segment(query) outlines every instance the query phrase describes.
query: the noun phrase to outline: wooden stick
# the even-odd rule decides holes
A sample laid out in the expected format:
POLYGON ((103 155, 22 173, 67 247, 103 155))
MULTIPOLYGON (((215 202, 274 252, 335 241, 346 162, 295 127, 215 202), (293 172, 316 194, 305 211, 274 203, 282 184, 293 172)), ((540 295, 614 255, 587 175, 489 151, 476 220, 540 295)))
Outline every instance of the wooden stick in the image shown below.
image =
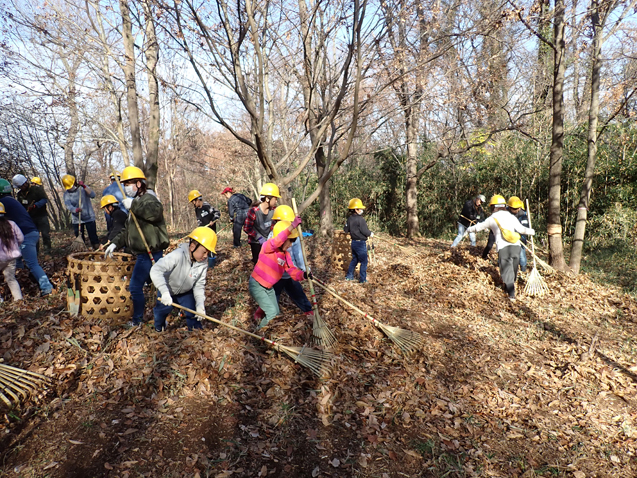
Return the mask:
MULTIPOLYGON (((155 261, 148 244, 142 231, 137 219, 132 210, 129 210, 129 213, 133 219, 135 223, 141 238, 143 242, 152 264, 155 265, 155 261)), ((128 197, 127 196, 114 169, 111 170, 115 178, 117 184, 123 197, 124 198, 128 197)))

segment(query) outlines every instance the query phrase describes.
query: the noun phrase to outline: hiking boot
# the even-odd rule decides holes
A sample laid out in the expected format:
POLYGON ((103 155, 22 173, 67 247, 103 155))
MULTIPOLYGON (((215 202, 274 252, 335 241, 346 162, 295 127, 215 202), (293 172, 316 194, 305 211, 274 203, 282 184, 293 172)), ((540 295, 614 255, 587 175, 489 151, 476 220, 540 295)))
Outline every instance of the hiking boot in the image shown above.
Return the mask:
POLYGON ((165 331, 166 329, 166 325, 162 325, 164 326, 155 326, 155 331, 159 333, 161 333, 165 331))
POLYGON ((143 322, 139 321, 132 320, 125 324, 125 328, 129 329, 134 327, 138 327, 142 325, 142 323, 143 322))
POLYGON ((355 281, 355 278, 351 277, 351 278, 346 276, 345 279, 347 281, 355 281))

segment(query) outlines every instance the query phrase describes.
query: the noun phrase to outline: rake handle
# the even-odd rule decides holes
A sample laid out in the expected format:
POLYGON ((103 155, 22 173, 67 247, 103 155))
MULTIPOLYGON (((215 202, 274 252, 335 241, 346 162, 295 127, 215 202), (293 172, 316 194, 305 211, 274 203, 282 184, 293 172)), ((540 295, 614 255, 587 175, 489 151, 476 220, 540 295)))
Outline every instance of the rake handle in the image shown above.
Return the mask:
POLYGON ((366 318, 370 320, 373 324, 377 326, 381 325, 381 322, 380 322, 357 307, 348 301, 338 294, 330 287, 315 277, 314 281, 327 292, 337 299, 341 301, 348 306, 366 318))
MULTIPOLYGON (((316 317, 320 318, 313 282, 308 273, 307 282, 308 282, 311 294, 313 309, 316 317)), ((300 225, 297 226, 299 233, 299 239, 301 246, 302 255, 305 266, 308 268, 307 256, 303 239, 303 235, 302 230, 300 225)), ((298 216, 298 212, 296 204, 295 198, 292 198, 292 203, 294 214, 298 216)))
MULTIPOLYGON (((154 265, 155 261, 148 244, 142 231, 138 221, 134 213, 129 209, 129 213, 134 221, 141 238, 143 242, 152 264, 154 265)), ((114 169, 113 168, 112 173, 115 178, 117 184, 124 199, 127 197, 119 179, 114 169)))
MULTIPOLYGON (((527 213, 527 214, 529 222, 529 228, 532 228, 531 217, 528 198, 526 199, 527 213)), ((534 269, 536 267, 535 250, 534 245, 534 241, 533 236, 531 236, 532 252, 534 265, 534 269)))
POLYGON ((236 327, 204 314, 201 314, 196 311, 180 305, 173 302, 171 307, 175 307, 191 313, 197 316, 202 316, 208 320, 236 331, 252 337, 267 343, 275 347, 281 345, 262 336, 252 333, 240 328, 236 327))

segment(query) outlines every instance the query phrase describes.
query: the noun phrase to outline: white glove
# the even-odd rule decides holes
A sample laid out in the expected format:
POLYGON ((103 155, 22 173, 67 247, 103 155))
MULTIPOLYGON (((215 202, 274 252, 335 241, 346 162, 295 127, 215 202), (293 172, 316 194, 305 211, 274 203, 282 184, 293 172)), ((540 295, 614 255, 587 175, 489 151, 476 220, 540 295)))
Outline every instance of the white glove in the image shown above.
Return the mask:
POLYGON ((465 233, 465 237, 468 233, 474 233, 475 231, 475 230, 474 226, 467 228, 465 233))
POLYGON ((529 231, 527 235, 534 236, 536 233, 534 229, 530 228, 529 227, 529 231))
POLYGON ((206 315, 206 311, 204 306, 198 306, 196 309, 196 311, 198 315, 196 315, 196 319, 201 322, 203 319, 204 321, 204 315, 206 315))
POLYGON ((113 254, 117 247, 115 244, 110 244, 106 249, 104 254, 105 258, 108 258, 113 259, 113 254))
POLYGON ((374 237, 374 233, 372 232, 371 231, 370 237, 374 237))
POLYGON ((171 295, 168 293, 164 293, 166 294, 162 294, 159 299, 162 304, 166 306, 171 306, 173 303, 171 295))
POLYGON ((133 200, 133 198, 126 198, 122 200, 122 205, 128 210, 130 210, 133 200))

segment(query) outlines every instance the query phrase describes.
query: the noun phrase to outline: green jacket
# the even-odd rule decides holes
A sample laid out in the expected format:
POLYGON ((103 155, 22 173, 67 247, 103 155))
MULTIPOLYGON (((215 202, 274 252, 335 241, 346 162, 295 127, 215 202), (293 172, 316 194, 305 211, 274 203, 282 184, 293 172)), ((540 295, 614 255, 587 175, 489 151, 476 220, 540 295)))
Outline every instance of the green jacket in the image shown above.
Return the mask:
POLYGON ((135 198, 132 203, 129 216, 126 221, 124 229, 111 241, 120 249, 126 246, 130 252, 136 255, 146 253, 146 249, 132 215, 133 213, 136 217, 151 252, 163 251, 169 244, 169 239, 163 213, 163 206, 152 192, 148 192, 142 196, 135 198))

